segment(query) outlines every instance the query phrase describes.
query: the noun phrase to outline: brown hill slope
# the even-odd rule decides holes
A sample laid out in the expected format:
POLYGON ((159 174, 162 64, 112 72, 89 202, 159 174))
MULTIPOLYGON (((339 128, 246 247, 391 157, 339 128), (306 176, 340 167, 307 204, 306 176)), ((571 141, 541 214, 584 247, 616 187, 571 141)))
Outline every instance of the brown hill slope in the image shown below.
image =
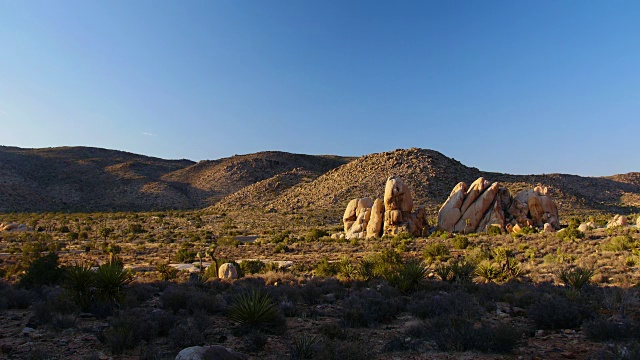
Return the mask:
POLYGON ((96 211, 115 210, 119 211, 165 209, 175 208, 179 209, 198 208, 210 205, 222 197, 254 183, 299 168, 317 176, 350 160, 342 157, 301 155, 278 152, 268 152, 238 156, 212 161, 166 160, 118 151, 85 147, 68 147, 41 149, 26 149, 0 146, 0 211, 96 211))
POLYGON ((192 166, 165 175, 162 179, 176 186, 182 186, 190 198, 197 202, 200 206, 212 205, 224 197, 250 185, 296 169, 307 171, 315 177, 352 160, 352 158, 326 155, 316 156, 273 151, 236 156, 212 161, 202 161, 192 166))
POLYGON ((618 212, 638 212, 640 205, 640 185, 632 180, 638 178, 628 174, 603 178, 584 177, 560 174, 540 175, 516 175, 482 172, 475 168, 468 167, 436 151, 420 149, 408 149, 367 155, 327 173, 310 183, 303 183, 286 190, 279 198, 262 205, 266 207, 274 207, 282 211, 292 211, 308 209, 325 209, 339 215, 351 198, 367 196, 382 197, 386 178, 392 175, 399 175, 411 189, 417 205, 425 205, 431 214, 435 214, 454 186, 460 181, 471 182, 481 175, 491 181, 499 181, 514 192, 540 184, 549 187, 551 194, 558 203, 562 216, 595 211, 618 212))

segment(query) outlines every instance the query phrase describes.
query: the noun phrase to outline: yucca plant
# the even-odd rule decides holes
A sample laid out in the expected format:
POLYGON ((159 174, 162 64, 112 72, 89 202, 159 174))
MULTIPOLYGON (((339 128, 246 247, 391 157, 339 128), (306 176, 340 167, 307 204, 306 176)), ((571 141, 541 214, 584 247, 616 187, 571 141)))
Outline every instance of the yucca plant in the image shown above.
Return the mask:
POLYGON ((417 290, 424 280, 428 269, 423 265, 421 261, 413 259, 406 262, 392 278, 387 280, 397 288, 401 292, 405 294, 417 290))
POLYGON ((573 269, 563 269, 559 271, 557 275, 564 284, 569 287, 576 291, 580 291, 583 286, 589 282, 595 273, 595 269, 589 268, 577 267, 573 269))
POLYGON ((483 283, 488 283, 497 279, 501 275, 501 271, 495 264, 488 261, 482 261, 477 267, 475 271, 475 275, 477 276, 476 281, 483 283))
POLYGON ((229 308, 228 313, 228 317, 233 321, 239 323, 241 327, 268 330, 273 330, 284 323, 282 315, 278 306, 272 297, 268 293, 264 293, 258 289, 253 289, 248 292, 242 293, 236 296, 229 308))
POLYGON ((94 288, 96 279, 96 273, 94 272, 89 264, 80 264, 76 263, 75 265, 67 267, 65 271, 64 287, 70 294, 74 302, 81 307, 83 311, 87 311, 91 300, 91 293, 94 288))
POLYGON ((356 273, 356 267, 354 266, 349 258, 345 256, 338 262, 338 268, 339 274, 348 279, 355 277, 356 273))
POLYGON ((451 266, 445 263, 446 264, 439 264, 435 266, 434 271, 441 279, 442 281, 453 282, 453 272, 451 266))
POLYGON ((133 276, 129 271, 124 269, 121 261, 115 259, 99 266, 95 274, 95 285, 99 294, 107 301, 119 302, 123 295, 123 288, 133 280, 133 276))
POLYGON ((453 278, 453 282, 454 281, 458 283, 463 283, 470 282, 475 271, 475 265, 464 260, 458 261, 453 261, 450 266, 453 278))
POLYGON ((356 272, 359 277, 363 280, 367 282, 371 280, 376 276, 374 271, 375 265, 375 261, 369 258, 365 258, 360 260, 357 266, 356 272))
POLYGON ((315 347, 318 342, 317 337, 305 334, 302 334, 301 336, 294 338, 293 344, 292 359, 312 359, 314 354, 315 347))

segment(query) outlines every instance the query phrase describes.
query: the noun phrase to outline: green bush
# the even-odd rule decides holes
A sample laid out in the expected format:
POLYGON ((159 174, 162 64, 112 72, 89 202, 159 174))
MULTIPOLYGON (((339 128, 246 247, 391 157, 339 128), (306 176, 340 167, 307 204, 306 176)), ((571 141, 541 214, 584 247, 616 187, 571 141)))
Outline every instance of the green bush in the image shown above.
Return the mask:
POLYGON ((603 244, 602 249, 606 251, 611 251, 613 252, 631 250, 636 248, 636 244, 634 240, 631 236, 627 235, 622 235, 620 236, 616 236, 610 239, 607 243, 603 244))
POLYGON ((30 288, 37 287, 44 285, 50 285, 57 284, 63 279, 63 270, 59 267, 58 260, 58 255, 52 252, 47 255, 38 258, 31 263, 27 269, 24 275, 20 280, 19 285, 30 288))
POLYGON ((316 241, 323 237, 329 236, 328 232, 324 230, 320 229, 311 229, 307 234, 305 237, 306 241, 316 241))
POLYGON ((339 267, 338 263, 334 262, 329 262, 328 258, 324 257, 318 263, 315 268, 316 275, 324 277, 329 277, 336 276, 339 271, 339 267))
POLYGON ((423 255, 427 263, 431 264, 431 263, 439 261, 440 262, 444 262, 450 258, 450 252, 446 245, 439 243, 435 243, 425 246, 423 251, 423 255))
POLYGON ((583 239, 586 235, 581 231, 576 228, 573 228, 569 227, 565 229, 556 233, 557 238, 561 239, 566 241, 573 240, 583 239))
POLYGON ((469 246, 469 242, 468 238, 463 236, 457 235, 452 240, 452 244, 454 248, 460 250, 465 249, 469 246))
POLYGON ((196 252, 190 249, 184 248, 180 248, 177 252, 174 257, 177 262, 186 263, 190 263, 194 261, 195 260, 196 252))
POLYGON ((487 227, 487 234, 490 236, 494 236, 501 235, 502 233, 502 229, 498 226, 493 225, 487 227))
POLYGON ((245 260, 247 261, 242 261, 239 265, 240 268, 243 274, 257 274, 265 272, 266 266, 262 261, 258 260, 245 260))

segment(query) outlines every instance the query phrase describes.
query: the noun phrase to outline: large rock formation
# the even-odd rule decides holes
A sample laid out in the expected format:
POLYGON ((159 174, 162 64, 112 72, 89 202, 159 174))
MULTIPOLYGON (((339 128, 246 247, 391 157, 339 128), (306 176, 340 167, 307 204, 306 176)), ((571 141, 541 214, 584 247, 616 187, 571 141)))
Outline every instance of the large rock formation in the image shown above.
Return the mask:
POLYGON ((438 227, 443 230, 463 233, 484 232, 490 226, 499 226, 502 230, 530 226, 551 231, 559 229, 558 211, 555 204, 547 194, 548 189, 538 186, 533 189, 520 192, 513 198, 508 189, 501 187, 499 183, 492 183, 480 177, 468 187, 464 182, 458 183, 438 212, 438 227))
POLYGON ((374 201, 367 197, 359 199, 354 199, 349 202, 343 216, 343 220, 346 239, 379 237, 384 234, 395 235, 405 232, 415 236, 423 235, 428 226, 425 208, 420 206, 413 212, 413 201, 410 190, 400 178, 393 176, 387 179, 383 201, 379 198, 374 201))

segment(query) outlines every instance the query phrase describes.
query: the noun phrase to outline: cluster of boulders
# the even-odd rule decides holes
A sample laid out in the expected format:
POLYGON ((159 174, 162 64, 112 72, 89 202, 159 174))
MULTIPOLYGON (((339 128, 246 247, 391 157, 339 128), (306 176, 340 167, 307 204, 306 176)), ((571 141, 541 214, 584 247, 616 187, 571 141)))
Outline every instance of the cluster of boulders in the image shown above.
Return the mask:
POLYGON ((383 199, 373 199, 369 197, 354 199, 349 202, 343 216, 345 239, 381 237, 383 234, 394 235, 406 233, 416 236, 425 235, 428 230, 428 225, 425 210, 422 206, 413 211, 413 202, 410 190, 400 178, 393 176, 387 179, 383 199))
POLYGON ((538 186, 533 189, 523 190, 513 197, 507 188, 503 187, 497 182, 492 183, 480 177, 469 186, 463 182, 458 183, 438 212, 438 227, 442 230, 453 232, 466 233, 485 232, 490 226, 497 226, 503 231, 516 232, 525 227, 534 227, 550 231, 554 231, 560 229, 557 206, 547 194, 547 188, 538 186))
POLYGON ((30 228, 24 224, 12 223, 0 223, 0 231, 22 232, 29 231, 34 230, 30 228))

